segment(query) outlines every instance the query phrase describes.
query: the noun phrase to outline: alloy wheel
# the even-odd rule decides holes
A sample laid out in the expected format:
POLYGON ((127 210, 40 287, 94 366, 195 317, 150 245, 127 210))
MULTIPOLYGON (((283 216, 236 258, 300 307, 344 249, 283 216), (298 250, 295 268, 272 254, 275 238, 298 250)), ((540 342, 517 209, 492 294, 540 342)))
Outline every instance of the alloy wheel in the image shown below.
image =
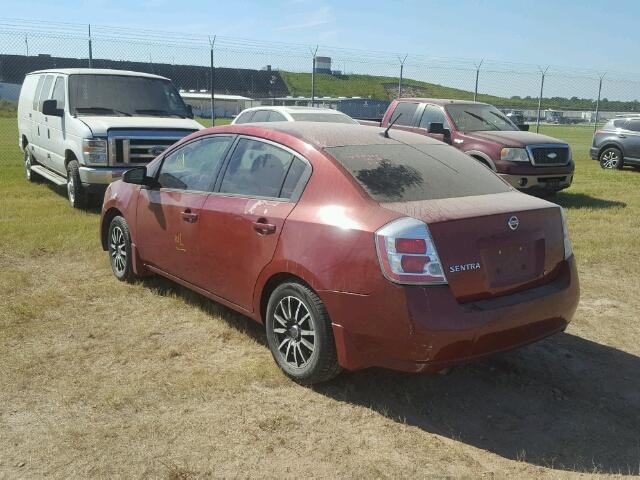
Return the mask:
POLYGON ((68 175, 67 188, 68 194, 68 198, 71 204, 75 206, 75 183, 73 177, 73 175, 69 174, 68 175))
POLYGON ((299 369, 304 368, 310 361, 316 350, 315 336, 316 332, 314 319, 308 308, 301 299, 293 296, 288 296, 281 299, 274 311, 273 332, 278 344, 277 350, 281 357, 289 366, 299 369))
POLYGON ((26 151, 25 152, 25 163, 26 179, 30 181, 32 177, 32 169, 31 171, 32 165, 31 158, 30 154, 26 151))
POLYGON ((613 169, 617 168, 620 160, 619 155, 614 150, 609 150, 603 154, 602 159, 602 167, 609 169, 613 169))
POLYGON ((109 251, 113 267, 115 271, 119 276, 125 273, 127 262, 127 257, 125 237, 122 227, 116 226, 112 229, 109 247, 109 251))

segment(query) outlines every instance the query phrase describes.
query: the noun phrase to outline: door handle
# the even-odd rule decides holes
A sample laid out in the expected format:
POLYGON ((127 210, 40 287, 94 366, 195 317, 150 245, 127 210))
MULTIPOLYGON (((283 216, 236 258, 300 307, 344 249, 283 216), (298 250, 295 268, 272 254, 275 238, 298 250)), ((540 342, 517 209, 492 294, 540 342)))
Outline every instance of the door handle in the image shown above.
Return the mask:
POLYGON ((267 223, 266 219, 261 218, 256 221, 252 222, 253 229, 260 235, 265 235, 272 234, 276 232, 276 225, 267 223))
POLYGON ((181 216, 184 221, 188 223, 194 223, 196 222, 198 218, 198 214, 197 213, 193 213, 190 209, 187 209, 182 212, 181 211, 181 216))
POLYGON ((621 134, 616 135, 620 138, 626 138, 626 136, 627 135, 621 134))

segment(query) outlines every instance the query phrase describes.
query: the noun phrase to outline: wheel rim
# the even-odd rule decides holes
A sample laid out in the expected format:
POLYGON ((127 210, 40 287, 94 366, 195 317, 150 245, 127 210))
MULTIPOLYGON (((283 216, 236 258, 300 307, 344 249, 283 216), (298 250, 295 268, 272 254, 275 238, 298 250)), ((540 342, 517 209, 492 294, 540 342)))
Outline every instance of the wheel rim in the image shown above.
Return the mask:
POLYGON ((619 155, 614 151, 608 151, 603 154, 602 159, 602 164, 604 168, 615 168, 618 166, 619 160, 619 155))
POLYGON ((75 204, 75 188, 73 176, 69 173, 68 174, 68 179, 67 183, 68 197, 72 205, 75 204))
POLYGON ((127 256, 124 232, 118 225, 112 229, 109 247, 109 251, 113 268, 118 275, 124 274, 126 267, 126 262, 127 256))
POLYGON ((274 311, 273 334, 278 346, 277 351, 283 361, 292 368, 301 369, 308 365, 316 350, 315 333, 315 323, 308 307, 298 297, 288 296, 281 299, 274 311))
POLYGON ((31 171, 31 158, 27 151, 26 153, 25 151, 25 163, 26 177, 28 181, 29 179, 30 181, 32 172, 31 171))

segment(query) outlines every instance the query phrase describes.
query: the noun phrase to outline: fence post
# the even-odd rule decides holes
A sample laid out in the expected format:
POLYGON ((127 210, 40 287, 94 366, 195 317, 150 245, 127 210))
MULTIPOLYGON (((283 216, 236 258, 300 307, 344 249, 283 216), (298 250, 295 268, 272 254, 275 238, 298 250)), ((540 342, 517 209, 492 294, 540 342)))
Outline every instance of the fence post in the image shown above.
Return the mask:
POLYGON ((26 56, 29 56, 29 47, 28 38, 28 34, 25 33, 25 40, 26 52, 26 56))
POLYGON ((477 99, 478 90, 479 78, 479 74, 481 66, 483 62, 483 58, 478 65, 476 65, 475 87, 473 100, 476 101, 477 99))
POLYGON ((601 94, 603 79, 605 75, 606 74, 602 74, 599 79, 598 95, 597 97, 595 113, 594 126, 594 133, 597 129, 597 126, 599 110, 599 103, 601 98, 601 94))
POLYGON ((315 80, 316 60, 316 56, 318 48, 318 46, 317 45, 314 51, 312 51, 312 62, 311 83, 311 107, 314 107, 315 99, 315 80))
POLYGON ((89 23, 88 28, 88 38, 89 58, 89 68, 93 67, 92 66, 93 57, 92 52, 92 41, 91 30, 91 26, 89 23))
POLYGON ((538 102, 537 112, 536 127, 536 133, 539 133, 540 116, 541 110, 541 104, 543 95, 544 83, 545 77, 549 67, 548 65, 544 70, 540 69, 541 73, 541 79, 540 92, 538 102))
POLYGON ((407 53, 403 59, 401 59, 398 55, 398 59, 400 62, 400 73, 398 87, 398 98, 401 98, 402 94, 403 69, 404 65, 404 64, 408 55, 407 53))
POLYGON ((215 81, 214 56, 214 46, 216 38, 215 34, 212 40, 209 36, 210 50, 210 94, 211 116, 212 126, 215 126, 215 99, 214 95, 215 81))

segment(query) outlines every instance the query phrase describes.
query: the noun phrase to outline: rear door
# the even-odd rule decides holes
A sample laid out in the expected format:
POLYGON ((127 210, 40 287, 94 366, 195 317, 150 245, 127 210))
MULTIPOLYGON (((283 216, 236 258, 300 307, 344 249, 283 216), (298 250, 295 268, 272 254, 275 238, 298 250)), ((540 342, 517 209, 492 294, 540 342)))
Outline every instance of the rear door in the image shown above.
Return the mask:
POLYGON ((208 196, 202 210, 200 222, 200 286, 225 299, 251 311, 254 287, 259 274, 273 257, 284 222, 292 210, 311 171, 310 165, 291 151, 273 143, 249 137, 240 137, 230 157, 216 192, 208 196))
POLYGON ((220 135, 202 138, 188 143, 167 154, 156 175, 160 186, 153 189, 141 187, 137 208, 137 247, 144 262, 188 282, 195 283, 197 278, 197 267, 199 260, 199 234, 201 223, 201 211, 207 197, 211 191, 228 149, 233 142, 233 135, 220 135))

